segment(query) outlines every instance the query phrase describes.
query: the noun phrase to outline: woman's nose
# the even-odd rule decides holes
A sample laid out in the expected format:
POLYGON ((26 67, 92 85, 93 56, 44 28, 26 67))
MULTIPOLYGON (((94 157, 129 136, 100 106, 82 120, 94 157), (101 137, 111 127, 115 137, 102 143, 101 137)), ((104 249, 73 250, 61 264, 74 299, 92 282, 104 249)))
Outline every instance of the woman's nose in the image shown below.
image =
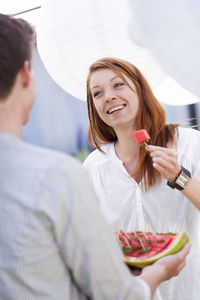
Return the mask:
POLYGON ((110 90, 108 91, 106 91, 105 96, 105 101, 111 101, 116 99, 116 96, 114 92, 110 90))

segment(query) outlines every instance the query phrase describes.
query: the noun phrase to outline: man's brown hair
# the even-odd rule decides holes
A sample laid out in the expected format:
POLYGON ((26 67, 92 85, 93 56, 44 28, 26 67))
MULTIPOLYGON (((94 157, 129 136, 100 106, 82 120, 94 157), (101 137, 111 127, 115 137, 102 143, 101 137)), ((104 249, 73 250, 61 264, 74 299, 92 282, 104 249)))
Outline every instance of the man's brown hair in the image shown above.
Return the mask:
POLYGON ((23 64, 27 59, 30 63, 31 61, 33 44, 35 40, 35 36, 33 28, 26 21, 22 19, 18 19, 4 14, 0 14, 0 100, 6 98, 9 94, 13 86, 16 76, 23 64))

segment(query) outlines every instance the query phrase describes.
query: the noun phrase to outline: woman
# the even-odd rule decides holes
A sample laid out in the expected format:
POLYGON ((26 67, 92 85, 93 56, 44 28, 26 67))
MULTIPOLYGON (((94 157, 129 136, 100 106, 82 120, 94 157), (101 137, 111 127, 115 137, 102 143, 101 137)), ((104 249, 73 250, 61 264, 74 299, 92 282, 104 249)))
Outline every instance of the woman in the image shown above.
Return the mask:
POLYGON ((139 70, 129 62, 113 58, 103 58, 91 65, 87 81, 87 98, 89 121, 89 142, 97 149, 88 156, 83 165, 89 171, 97 193, 100 199, 100 205, 104 214, 112 225, 114 230, 124 229, 125 231, 138 230, 157 232, 174 232, 185 231, 189 235, 192 246, 188 265, 178 277, 162 284, 161 291, 164 299, 173 300, 199 299, 200 289, 200 281, 198 277, 200 273, 199 225, 200 193, 200 132, 187 128, 182 128, 176 124, 166 124, 165 111, 153 94, 147 82, 139 70), (133 137, 133 132, 141 129, 146 129, 151 137, 150 145, 140 148, 133 137))

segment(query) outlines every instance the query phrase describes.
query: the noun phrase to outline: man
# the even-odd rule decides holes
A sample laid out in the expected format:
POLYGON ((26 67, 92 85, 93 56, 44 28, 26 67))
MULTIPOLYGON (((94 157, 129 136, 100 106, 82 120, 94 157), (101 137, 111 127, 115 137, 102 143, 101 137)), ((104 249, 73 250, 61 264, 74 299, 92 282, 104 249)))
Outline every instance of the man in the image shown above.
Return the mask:
POLYGON ((24 21, 0 14, 0 167, 0 292, 0 299, 8 300, 13 299, 68 299, 72 300, 81 299, 116 299, 149 300, 160 282, 178 274, 183 267, 189 250, 189 245, 177 254, 160 260, 152 266, 145 269, 139 277, 132 276, 128 268, 123 264, 121 251, 108 225, 99 212, 98 202, 94 193, 88 182, 87 175, 78 162, 67 155, 33 146, 22 141, 22 126, 28 121, 35 94, 35 83, 31 68, 31 57, 34 40, 34 33, 29 24, 24 21))

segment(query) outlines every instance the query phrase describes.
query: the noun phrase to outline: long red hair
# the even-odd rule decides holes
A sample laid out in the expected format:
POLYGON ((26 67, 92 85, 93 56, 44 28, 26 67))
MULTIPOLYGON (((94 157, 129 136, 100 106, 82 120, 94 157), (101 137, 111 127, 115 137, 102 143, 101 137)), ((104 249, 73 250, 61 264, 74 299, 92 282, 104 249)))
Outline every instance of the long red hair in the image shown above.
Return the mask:
MULTIPOLYGON (((148 83, 140 71, 132 64, 124 60, 113 58, 103 58, 96 61, 90 66, 87 81, 87 99, 89 123, 88 136, 90 144, 101 152, 101 146, 110 143, 118 141, 114 130, 104 122, 100 118, 94 106, 92 94, 90 88, 90 79, 92 73, 100 69, 110 68, 120 75, 122 79, 126 81, 123 74, 133 81, 135 85, 139 100, 139 107, 137 115, 137 129, 146 129, 151 137, 151 144, 163 147, 167 147, 168 145, 172 145, 174 141, 175 133, 178 133, 178 124, 166 124, 166 115, 163 107, 155 97, 148 83)), ((144 180, 145 190, 147 190, 161 180, 161 175, 153 168, 151 158, 143 146, 140 149, 138 162, 136 168, 133 172, 132 176, 139 174, 144 180)))

